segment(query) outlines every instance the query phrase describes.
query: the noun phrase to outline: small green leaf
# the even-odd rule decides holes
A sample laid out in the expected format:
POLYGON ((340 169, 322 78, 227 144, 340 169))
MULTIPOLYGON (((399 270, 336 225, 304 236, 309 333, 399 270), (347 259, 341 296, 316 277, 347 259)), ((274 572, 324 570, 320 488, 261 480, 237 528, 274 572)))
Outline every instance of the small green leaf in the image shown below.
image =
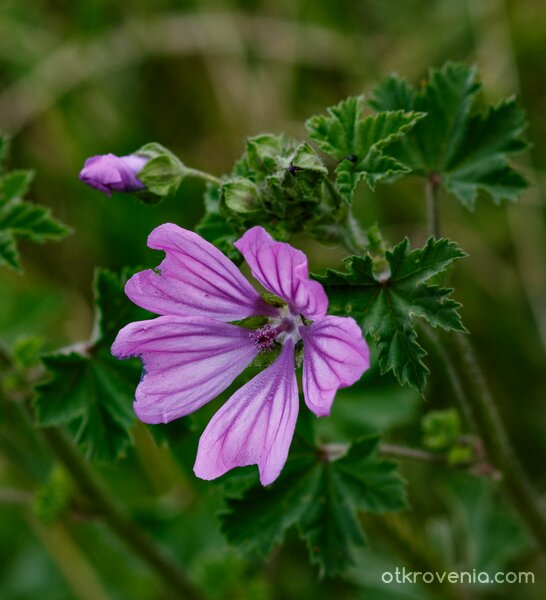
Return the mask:
POLYGON ((406 82, 394 75, 382 81, 374 90, 369 104, 375 109, 385 111, 399 110, 424 112, 428 115, 412 129, 405 138, 398 141, 389 148, 388 154, 411 168, 413 172, 423 177, 437 177, 446 191, 453 194, 469 209, 473 208, 479 191, 483 191, 497 204, 504 200, 514 200, 528 184, 523 176, 511 167, 508 158, 528 147, 525 137, 526 119, 522 110, 514 99, 505 100, 481 113, 475 111, 477 97, 482 87, 476 80, 476 70, 463 64, 448 63, 440 69, 431 69, 427 83, 418 91, 413 90, 406 82))
POLYGON ((423 248, 410 250, 407 238, 385 255, 387 270, 377 273, 371 256, 353 256, 345 259, 346 272, 327 270, 326 275, 315 277, 325 286, 330 302, 330 312, 342 315, 350 315, 359 320, 365 333, 371 335, 378 345, 379 361, 382 373, 392 370, 401 384, 408 384, 423 392, 428 370, 422 359, 427 354, 419 344, 413 321, 414 316, 422 318, 432 325, 448 330, 466 331, 457 312, 460 304, 450 298, 452 290, 427 283, 429 279, 445 270, 452 262, 466 255, 454 242, 444 238, 437 240, 430 237, 423 248))
POLYGON ((0 265, 4 265, 10 267, 15 270, 20 272, 22 270, 20 265, 19 254, 14 236, 8 231, 4 231, 0 230, 0 265))
POLYGON ((360 180, 364 179, 373 190, 377 182, 397 174, 407 172, 409 168, 382 150, 407 133, 425 115, 402 110, 383 112, 363 118, 365 104, 363 96, 349 98, 327 109, 328 116, 319 115, 309 118, 306 124, 311 139, 317 142, 322 151, 338 160, 336 171, 337 177, 336 183, 343 196, 349 203, 360 180))
POLYGON ((259 485, 252 486, 239 498, 227 498, 228 510, 221 515, 222 530, 231 543, 264 556, 282 541, 285 531, 296 525, 300 535, 306 542, 312 561, 319 566, 320 574, 335 575, 353 564, 354 549, 367 543, 358 519, 358 510, 376 513, 401 510, 406 506, 405 485, 396 473, 396 464, 378 459, 376 453, 378 437, 361 439, 353 443, 345 456, 332 461, 326 449, 308 447, 293 451, 281 476, 274 484, 266 488, 259 485))
POLYGON ((34 176, 33 172, 22 170, 7 172, 0 179, 0 206, 16 198, 22 198, 28 192, 34 176))

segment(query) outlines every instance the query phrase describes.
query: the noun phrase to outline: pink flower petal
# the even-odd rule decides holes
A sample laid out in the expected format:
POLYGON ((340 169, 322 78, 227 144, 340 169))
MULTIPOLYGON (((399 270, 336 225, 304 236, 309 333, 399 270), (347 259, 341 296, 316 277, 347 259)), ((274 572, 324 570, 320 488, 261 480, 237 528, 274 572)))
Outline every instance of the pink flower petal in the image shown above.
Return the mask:
POLYGON ((301 327, 300 331, 304 344, 303 381, 303 387, 306 404, 317 416, 325 416, 329 414, 337 389, 349 386, 356 382, 369 367, 369 351, 361 330, 353 319, 332 316, 328 316, 308 326, 301 327))
POLYGON ((151 320, 131 323, 120 331, 112 347, 112 353, 118 358, 126 358, 130 356, 141 356, 144 366, 144 375, 136 390, 135 413, 145 423, 165 423, 193 412, 225 390, 256 356, 258 351, 250 330, 207 318, 191 317, 163 316, 151 320))
POLYGON ((313 320, 325 316, 328 305, 328 299, 321 284, 309 279, 307 258, 304 253, 286 243, 276 242, 261 226, 256 226, 247 231, 234 245, 243 255, 251 270, 254 277, 269 291, 285 300, 288 304, 293 314, 302 314, 306 317, 313 320))
POLYGON ((166 257, 157 269, 146 270, 136 274, 126 284, 125 291, 128 297, 136 304, 152 312, 162 315, 199 316, 216 318, 225 321, 233 321, 256 315, 272 316, 278 312, 265 302, 232 262, 211 244, 195 233, 181 228, 176 225, 168 223, 160 226, 153 230, 148 239, 149 248, 165 250, 166 257))
POLYGON ((195 475, 206 480, 215 479, 234 467, 257 464, 259 469, 261 484, 268 485, 276 479, 284 466, 294 431, 298 412, 298 393, 294 361, 294 343, 289 339, 276 361, 236 392, 213 417, 201 437, 194 469, 195 475))

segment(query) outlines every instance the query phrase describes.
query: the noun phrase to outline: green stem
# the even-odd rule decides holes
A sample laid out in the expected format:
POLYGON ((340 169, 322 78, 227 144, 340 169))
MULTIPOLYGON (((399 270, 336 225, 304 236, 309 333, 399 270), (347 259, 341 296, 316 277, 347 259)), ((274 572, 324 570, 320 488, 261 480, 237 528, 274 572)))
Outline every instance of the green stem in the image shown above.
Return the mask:
POLYGON ((80 549, 71 534, 62 522, 51 523, 46 526, 30 513, 25 515, 27 523, 53 559, 78 600, 110 600, 111 598, 93 569, 86 556, 80 549))
POLYGON ((0 504, 25 505, 29 505, 33 503, 34 497, 31 493, 18 489, 8 488, 0 488, 0 504))
POLYGON ((336 225, 334 233, 335 240, 345 247, 350 253, 357 254, 364 254, 368 248, 368 241, 358 222, 352 213, 352 208, 340 194, 334 183, 327 177, 324 180, 329 193, 338 206, 340 207, 338 215, 340 222, 336 225))
POLYGON ((445 372, 451 385, 456 400, 466 420, 473 429, 477 431, 477 425, 462 381, 458 371, 450 355, 446 350, 436 331, 428 327, 422 327, 421 332, 435 350, 439 360, 439 364, 441 365, 445 372))
POLYGON ((197 169, 185 167, 187 177, 193 177, 204 180, 204 181, 218 185, 222 184, 221 183, 221 179, 213 175, 197 169))
POLYGON ((425 187, 428 221, 429 234, 436 238, 440 238, 439 197, 438 199, 439 181, 437 174, 431 173, 426 180, 425 187))
POLYGON ((446 464, 446 459, 445 455, 430 452, 416 448, 384 443, 379 444, 379 453, 386 457, 415 460, 419 461, 444 465, 446 464))
POLYGON ((516 509, 546 555, 546 512, 540 498, 523 471, 512 447, 504 424, 477 358, 475 351, 467 336, 463 334, 457 333, 454 338, 466 379, 472 383, 471 408, 479 433, 489 457, 502 472, 504 485, 516 509))
MULTIPOLYGON (((5 394, 0 382, 0 403, 3 413, 8 418, 13 430, 25 432, 36 448, 41 447, 45 439, 55 456, 64 466, 85 498, 91 503, 96 513, 102 517, 110 528, 126 543, 129 548, 143 559, 160 578, 166 588, 172 592, 173 597, 191 600, 201 600, 204 596, 187 578, 182 570, 163 551, 156 543, 126 516, 124 509, 108 491, 95 472, 84 459, 76 447, 69 441, 59 428, 45 428, 40 430, 42 436, 38 438, 36 430, 31 426, 29 411, 20 398, 17 402, 12 400, 5 394)), ((1 354, 7 367, 12 367, 11 358, 7 353, 1 354)), ((30 398, 32 392, 30 388, 24 392, 30 398)), ((43 456, 41 449, 37 455, 43 456)), ((26 448, 31 446, 27 443, 26 448)))
POLYGON ((176 598, 182 598, 190 600, 200 600, 203 596, 173 561, 157 546, 153 540, 140 529, 126 516, 125 512, 109 494, 98 477, 71 442, 69 442, 61 430, 54 428, 47 428, 42 431, 46 439, 54 453, 65 467, 79 488, 92 504, 95 510, 101 515, 112 530, 160 576, 166 587, 170 588, 176 598))

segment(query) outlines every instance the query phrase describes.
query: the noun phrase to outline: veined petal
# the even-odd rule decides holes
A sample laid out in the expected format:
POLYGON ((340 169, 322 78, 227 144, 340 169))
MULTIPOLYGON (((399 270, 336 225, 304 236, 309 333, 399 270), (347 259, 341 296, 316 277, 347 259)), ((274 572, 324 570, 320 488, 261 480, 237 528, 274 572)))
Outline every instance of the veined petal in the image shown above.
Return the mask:
POLYGON ((351 318, 328 316, 307 326, 300 327, 300 334, 304 343, 303 380, 303 387, 305 399, 308 408, 318 416, 325 416, 329 414, 337 389, 349 386, 356 382, 369 367, 369 350, 361 330, 355 321, 351 318))
POLYGON ((241 252, 249 266, 254 277, 269 291, 285 300, 293 314, 302 314, 309 319, 314 320, 325 315, 328 307, 328 299, 321 284, 309 279, 307 258, 304 253, 288 244, 275 241, 261 226, 255 226, 246 232, 234 245, 241 252))
POLYGON ((209 318, 195 317, 162 316, 151 320, 131 323, 120 331, 112 347, 112 354, 118 358, 126 358, 130 356, 141 356, 145 373, 137 388, 134 407, 138 418, 147 423, 165 423, 193 412, 225 390, 256 356, 259 352, 249 330, 209 318))
POLYGON ((276 361, 236 392, 214 416, 201 436, 194 471, 197 476, 205 480, 215 479, 234 467, 258 464, 261 484, 268 485, 276 479, 284 466, 294 431, 298 412, 298 393, 294 360, 294 343, 288 339, 276 361))
POLYGON ((155 249, 164 250, 167 254, 158 269, 150 269, 136 274, 126 284, 125 291, 128 297, 136 304, 152 312, 162 315, 199 316, 216 318, 225 321, 233 321, 256 315, 273 316, 278 312, 265 302, 233 263, 216 248, 197 234, 172 224, 166 223, 153 230, 148 239, 148 247, 155 249))

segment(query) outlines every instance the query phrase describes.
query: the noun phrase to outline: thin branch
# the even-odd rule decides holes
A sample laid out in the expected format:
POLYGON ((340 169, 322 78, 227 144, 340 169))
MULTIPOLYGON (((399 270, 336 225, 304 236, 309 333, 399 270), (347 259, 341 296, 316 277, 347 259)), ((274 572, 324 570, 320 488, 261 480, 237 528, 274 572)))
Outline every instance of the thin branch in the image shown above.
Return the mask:
POLYGON ((407 459, 446 465, 447 463, 445 455, 441 454, 438 454, 415 448, 383 443, 379 445, 379 454, 395 458, 407 459))
POLYGON ((30 505, 33 501, 33 495, 27 492, 18 489, 6 488, 0 488, 0 503, 4 504, 23 505, 30 505))
POLYGON ((467 380, 472 383, 471 407, 480 437, 483 441, 487 454, 492 462, 502 471, 504 484, 513 504, 544 552, 546 554, 546 507, 526 476, 518 460, 512 447, 504 424, 473 347, 467 335, 456 333, 454 338, 464 372, 467 380))
MULTIPOLYGON (((502 472, 504 485, 514 506, 543 550, 546 554, 546 510, 538 495, 524 473, 511 445, 506 428, 468 335, 456 332, 453 337, 463 371, 463 377, 459 378, 457 371, 448 355, 444 351, 445 365, 459 400, 464 400, 461 404, 475 429, 478 436, 483 443, 488 460, 502 472), (465 381, 470 392, 465 395, 461 381, 465 381)), ((439 234, 438 189, 440 181, 437 175, 431 174, 426 181, 426 199, 428 208, 429 230, 436 238, 439 234)))
POLYGON ((425 187, 427 210, 427 220, 429 228, 429 234, 436 238, 440 237, 439 199, 438 194, 440 182, 439 174, 432 173, 426 178, 425 187))

